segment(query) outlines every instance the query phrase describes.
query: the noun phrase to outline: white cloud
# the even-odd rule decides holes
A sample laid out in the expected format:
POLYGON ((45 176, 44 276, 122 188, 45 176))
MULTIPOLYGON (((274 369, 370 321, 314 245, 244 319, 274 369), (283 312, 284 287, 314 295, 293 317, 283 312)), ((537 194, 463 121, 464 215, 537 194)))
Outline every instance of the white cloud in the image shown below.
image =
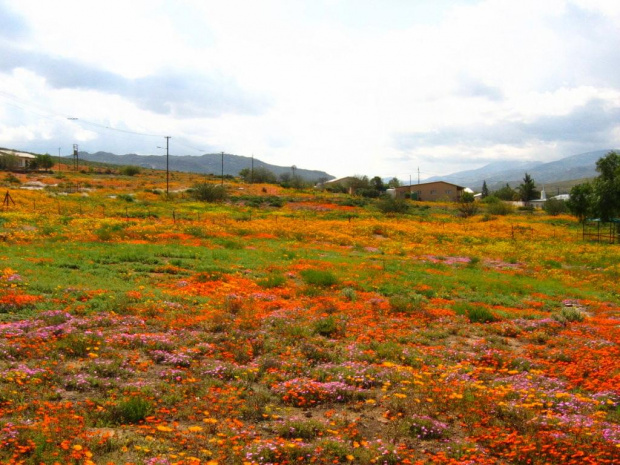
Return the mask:
POLYGON ((548 158, 571 155, 570 150, 607 148, 593 145, 605 143, 618 145, 618 126, 607 118, 590 118, 590 135, 571 126, 571 116, 596 101, 595 109, 612 116, 620 106, 620 36, 617 25, 620 14, 619 2, 587 0, 512 1, 508 0, 412 2, 389 0, 381 3, 344 0, 297 2, 277 0, 219 2, 214 0, 96 2, 17 0, 0 5, 1 10, 10 6, 13 35, 0 44, 22 63, 12 67, 6 59, 0 68, 0 80, 5 97, 0 92, 0 109, 4 119, 3 144, 27 149, 37 137, 42 147, 47 139, 53 148, 62 136, 65 146, 80 138, 97 150, 152 153, 152 141, 73 123, 68 126, 61 118, 44 131, 37 115, 42 108, 54 116, 79 116, 82 120, 139 132, 172 135, 174 144, 255 156, 269 162, 325 170, 336 175, 360 173, 387 175, 413 172, 421 164, 426 172, 446 172, 499 157, 548 158), (20 116, 4 107, 12 102, 5 95, 17 96, 25 106, 20 116), (418 145, 403 144, 403 135, 414 134, 418 145))

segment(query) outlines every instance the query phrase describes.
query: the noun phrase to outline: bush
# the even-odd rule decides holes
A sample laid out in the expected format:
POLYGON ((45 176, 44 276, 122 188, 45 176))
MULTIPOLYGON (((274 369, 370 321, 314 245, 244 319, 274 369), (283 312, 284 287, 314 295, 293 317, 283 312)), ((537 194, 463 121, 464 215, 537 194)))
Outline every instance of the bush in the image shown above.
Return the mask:
POLYGON ((115 423, 121 424, 126 423, 137 423, 144 420, 153 410, 153 408, 150 402, 140 397, 131 397, 128 399, 120 402, 114 407, 111 413, 111 420, 115 423))
POLYGON ((467 317, 471 323, 485 323, 499 321, 487 308, 483 307, 476 306, 466 303, 459 303, 454 304, 453 308, 457 315, 463 315, 467 317))
POLYGON ((498 201, 491 202, 487 204, 487 213, 494 215, 506 215, 510 214, 514 212, 514 208, 512 204, 503 201, 497 200, 498 201))
POLYGON ((475 198, 473 194, 469 192, 463 192, 459 200, 458 205, 458 209, 462 217, 468 217, 472 216, 476 213, 478 208, 475 202, 475 198))
POLYGON ((338 283, 338 278, 332 273, 330 271, 313 269, 309 269, 301 271, 301 275, 304 281, 308 284, 317 286, 322 287, 330 287, 338 283))
POLYGON ((568 207, 565 201, 552 198, 546 201, 543 208, 545 212, 552 216, 556 216, 560 214, 568 212, 568 207))
POLYGON ((376 204, 377 208, 383 213, 406 213, 409 209, 409 205, 406 200, 386 195, 381 198, 376 204))
POLYGON ((270 274, 264 278, 257 280, 257 284, 261 287, 269 289, 270 288, 274 288, 282 286, 286 282, 286 278, 280 274, 270 274))
POLYGON ((324 337, 331 337, 342 331, 342 329, 338 321, 332 316, 328 316, 315 322, 314 327, 314 333, 315 333, 324 337))
POLYGON ((130 176, 134 176, 140 173, 141 171, 140 167, 134 166, 125 166, 121 168, 120 173, 123 175, 130 176))
POLYGON ((225 200, 227 197, 227 193, 224 187, 220 185, 206 183, 202 183, 194 186, 190 192, 191 196, 195 199, 200 201, 211 202, 216 202, 225 200))

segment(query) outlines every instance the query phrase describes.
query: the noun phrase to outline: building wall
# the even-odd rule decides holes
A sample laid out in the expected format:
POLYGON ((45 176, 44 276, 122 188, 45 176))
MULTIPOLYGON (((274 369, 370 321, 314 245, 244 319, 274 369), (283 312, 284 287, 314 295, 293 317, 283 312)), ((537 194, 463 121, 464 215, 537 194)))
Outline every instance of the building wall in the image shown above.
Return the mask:
POLYGON ((437 182, 417 184, 409 186, 403 186, 396 188, 396 192, 397 196, 402 197, 410 192, 417 193, 417 199, 423 201, 458 201, 463 191, 463 187, 448 183, 440 181, 437 182))

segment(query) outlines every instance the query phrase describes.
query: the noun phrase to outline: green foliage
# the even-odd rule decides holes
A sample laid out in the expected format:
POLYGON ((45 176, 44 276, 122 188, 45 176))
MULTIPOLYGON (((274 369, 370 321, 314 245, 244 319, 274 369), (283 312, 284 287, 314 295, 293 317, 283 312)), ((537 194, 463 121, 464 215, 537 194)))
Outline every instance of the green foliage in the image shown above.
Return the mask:
POLYGON ((206 183, 197 184, 191 189, 190 194, 193 198, 200 201, 209 202, 219 202, 225 200, 228 196, 226 191, 224 187, 220 185, 216 184, 206 183))
POLYGON ((460 197, 457 208, 460 213, 462 217, 468 217, 472 216, 476 213, 478 208, 475 202, 475 199, 473 193, 467 192, 463 192, 460 197))
POLYGON ((319 335, 326 337, 332 337, 341 332, 342 330, 340 323, 334 316, 331 315, 316 321, 314 325, 314 332, 319 335))
POLYGON ((458 315, 462 315, 467 316, 470 322, 475 323, 485 323, 497 321, 497 318, 485 307, 471 305, 467 303, 456 303, 453 307, 455 311, 458 315))
POLYGON ((563 307, 561 311, 558 313, 553 314, 553 318, 560 322, 564 324, 571 322, 581 322, 586 318, 583 312, 577 308, 571 307, 563 307))
POLYGON ((520 200, 524 202, 528 202, 536 197, 536 186, 534 181, 531 176, 526 172, 522 183, 519 185, 518 190, 520 200))
POLYGON ((390 310, 395 313, 400 313, 411 314, 415 312, 420 310, 420 306, 424 299, 422 295, 415 293, 404 295, 400 294, 394 295, 389 298, 390 310))
POLYGON ((573 187, 570 192, 570 197, 567 202, 567 206, 572 215, 578 218, 579 222, 583 222, 593 214, 594 208, 593 186, 589 183, 583 183, 573 187))
POLYGON ((10 170, 17 169, 19 165, 19 159, 16 155, 10 154, 0 154, 0 170, 10 170))
POLYGON ((384 192, 386 189, 382 179, 378 176, 374 176, 370 181, 370 184, 376 192, 384 192))
POLYGON ((493 193, 494 196, 501 200, 508 201, 512 201, 518 198, 517 192, 513 189, 507 184, 505 184, 507 185, 498 190, 493 193))
POLYGON ((488 187, 485 180, 484 179, 481 194, 482 199, 483 199, 487 198, 490 194, 488 187))
POLYGON ((388 188, 393 188, 400 187, 400 181, 396 178, 392 178, 388 183, 388 188))
POLYGON ((123 166, 120 170, 120 174, 127 176, 134 176, 140 173, 141 171, 140 167, 136 166, 123 166))
POLYGON ((122 200, 126 202, 130 203, 134 202, 134 198, 132 195, 128 194, 118 194, 117 197, 117 199, 122 200))
POLYGON ((571 189, 570 198, 568 206, 572 214, 582 222, 589 217, 599 217, 602 221, 607 221, 620 216, 620 155, 612 150, 606 156, 599 159, 596 164, 596 169, 600 174, 592 184, 586 183, 575 186, 571 189))
POLYGON ((488 213, 494 215, 506 215, 510 214, 514 212, 514 208, 512 204, 500 200, 493 195, 485 198, 485 203, 488 203, 486 208, 488 213))
POLYGON ((306 440, 311 440, 315 438, 326 429, 326 426, 322 423, 316 420, 310 419, 292 419, 276 426, 276 431, 279 435, 281 437, 288 439, 293 439, 300 438, 306 440))
POLYGON ((264 167, 256 167, 252 170, 251 168, 245 168, 240 171, 239 175, 245 182, 256 183, 269 183, 273 184, 277 183, 277 176, 271 171, 264 167))
POLYGON ((302 270, 300 273, 303 279, 307 284, 316 286, 321 287, 330 287, 336 285, 339 281, 337 277, 331 272, 326 270, 312 269, 302 270))
POLYGON ((565 201, 557 199, 551 198, 546 201, 543 207, 545 212, 552 216, 556 216, 560 214, 568 212, 568 207, 565 201))
POLYGON ((47 154, 37 154, 35 160, 30 167, 34 169, 41 169, 48 170, 54 166, 54 162, 52 156, 46 153, 47 154))
POLYGON ((594 187, 595 201, 597 213, 602 220, 606 221, 620 216, 620 155, 612 150, 604 157, 598 160, 596 164, 596 170, 600 173, 594 182, 594 187))
POLYGON ((21 183, 20 179, 15 176, 11 173, 9 173, 5 176, 4 181, 11 184, 21 184, 21 183))
POLYGON ((389 195, 385 195, 376 203, 376 207, 384 214, 393 213, 399 213, 397 214, 407 213, 409 210, 409 206, 408 202, 404 199, 396 198, 389 195))
POLYGON ((257 284, 262 287, 267 289, 272 288, 280 287, 286 282, 286 278, 280 274, 270 274, 264 278, 257 281, 257 284))
POLYGON ((134 424, 142 421, 154 411, 153 406, 149 401, 139 396, 134 396, 120 402, 114 406, 110 414, 110 419, 113 423, 122 424, 134 424))

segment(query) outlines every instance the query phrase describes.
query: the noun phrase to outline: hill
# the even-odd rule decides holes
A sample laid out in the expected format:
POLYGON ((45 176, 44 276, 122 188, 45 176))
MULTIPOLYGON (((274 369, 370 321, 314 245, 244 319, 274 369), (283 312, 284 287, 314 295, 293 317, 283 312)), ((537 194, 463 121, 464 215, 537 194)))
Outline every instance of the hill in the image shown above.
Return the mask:
POLYGON ((439 180, 450 182, 480 191, 485 180, 490 190, 498 189, 507 183, 513 186, 520 184, 526 171, 535 181, 537 185, 569 187, 578 183, 573 181, 596 177, 598 174, 595 169, 596 161, 607 154, 612 149, 606 149, 574 155, 556 161, 545 163, 534 161, 509 160, 492 163, 478 169, 458 172, 445 176, 440 176, 427 179, 428 182, 439 180))
MULTIPOLYGON (((118 155, 106 152, 97 152, 92 154, 88 152, 78 152, 81 160, 121 165, 132 165, 154 169, 166 170, 166 157, 161 155, 142 155, 132 154, 118 155)), ((169 168, 173 171, 220 174, 222 173, 222 154, 205 154, 201 156, 169 156, 169 168)), ((224 154, 224 175, 231 175, 236 176, 242 169, 252 167, 251 157, 228 154, 224 154)), ((308 181, 317 181, 323 179, 331 179, 335 177, 323 171, 295 168, 295 174, 308 181)), ((265 168, 277 175, 292 172, 292 167, 287 167, 269 164, 254 158, 254 168, 265 168)))

